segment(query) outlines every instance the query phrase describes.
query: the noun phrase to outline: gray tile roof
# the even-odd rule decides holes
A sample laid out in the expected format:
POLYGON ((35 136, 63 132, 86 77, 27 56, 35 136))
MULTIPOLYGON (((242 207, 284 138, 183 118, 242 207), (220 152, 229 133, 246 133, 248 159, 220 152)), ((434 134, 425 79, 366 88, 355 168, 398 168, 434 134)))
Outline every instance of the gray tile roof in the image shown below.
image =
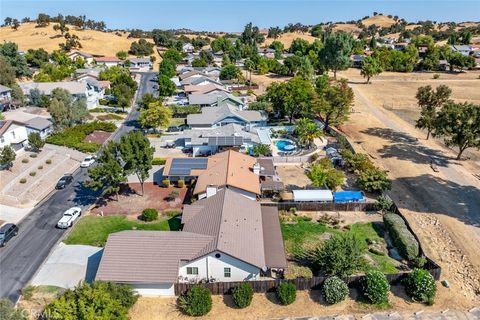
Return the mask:
POLYGON ((186 232, 162 231, 137 231, 131 230, 114 233, 110 235, 106 244, 96 276, 97 280, 131 283, 171 283, 176 282, 178 275, 178 269, 180 260, 190 260, 198 255, 207 245, 213 241, 213 237, 186 232))
POLYGON ((52 122, 48 119, 41 117, 35 117, 25 122, 26 126, 40 131, 49 128, 51 125, 52 127, 52 122))
POLYGON ((70 81, 64 82, 40 82, 20 83, 20 86, 25 95, 29 95, 31 89, 39 89, 43 94, 50 95, 53 90, 57 88, 62 88, 68 91, 74 95, 86 95, 86 83, 82 82, 70 81))
POLYGON ((0 93, 11 91, 12 90, 8 87, 1 85, 0 86, 0 93))
POLYGON ((272 268, 286 268, 287 264, 283 240, 277 207, 271 206, 261 206, 262 218, 264 248, 265 262, 267 267, 272 268))
POLYGON ((266 121, 267 117, 265 113, 259 111, 249 110, 240 110, 236 107, 232 105, 227 104, 220 107, 204 107, 201 114, 189 114, 187 117, 187 124, 194 126, 210 126, 215 124, 221 121, 226 118, 231 117, 235 117, 247 123, 256 122, 266 121))

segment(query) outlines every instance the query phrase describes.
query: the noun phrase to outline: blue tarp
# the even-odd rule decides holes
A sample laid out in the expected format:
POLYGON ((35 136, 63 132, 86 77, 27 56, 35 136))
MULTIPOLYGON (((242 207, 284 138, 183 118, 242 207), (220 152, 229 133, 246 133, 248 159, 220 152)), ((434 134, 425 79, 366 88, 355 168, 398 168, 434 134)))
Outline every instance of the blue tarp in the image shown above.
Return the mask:
POLYGON ((336 203, 340 203, 357 202, 361 202, 365 201, 363 192, 359 191, 343 191, 341 192, 333 192, 333 196, 335 204, 336 203))

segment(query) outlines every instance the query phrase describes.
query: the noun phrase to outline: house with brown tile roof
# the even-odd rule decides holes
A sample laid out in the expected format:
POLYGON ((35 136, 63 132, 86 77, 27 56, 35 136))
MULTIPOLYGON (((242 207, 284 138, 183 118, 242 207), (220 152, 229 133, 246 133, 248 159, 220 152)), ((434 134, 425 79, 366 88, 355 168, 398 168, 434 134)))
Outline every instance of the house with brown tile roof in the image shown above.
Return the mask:
POLYGON ((261 206, 258 202, 247 199, 237 192, 224 188, 211 196, 186 206, 182 215, 183 231, 179 232, 145 231, 124 231, 110 235, 107 241, 96 277, 99 280, 130 284, 142 295, 174 295, 174 282, 190 282, 211 281, 220 282, 259 280, 263 277, 271 277, 274 271, 287 267, 277 208, 261 206))

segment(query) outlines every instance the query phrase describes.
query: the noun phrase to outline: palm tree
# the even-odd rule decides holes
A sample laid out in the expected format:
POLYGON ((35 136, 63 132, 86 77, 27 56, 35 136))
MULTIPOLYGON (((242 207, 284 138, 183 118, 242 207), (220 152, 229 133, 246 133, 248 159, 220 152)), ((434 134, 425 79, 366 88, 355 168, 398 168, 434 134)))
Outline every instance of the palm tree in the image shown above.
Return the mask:
POLYGON ((310 147, 313 142, 314 139, 323 136, 323 132, 320 130, 315 122, 307 118, 303 118, 299 120, 298 119, 297 126, 295 132, 301 143, 310 147))

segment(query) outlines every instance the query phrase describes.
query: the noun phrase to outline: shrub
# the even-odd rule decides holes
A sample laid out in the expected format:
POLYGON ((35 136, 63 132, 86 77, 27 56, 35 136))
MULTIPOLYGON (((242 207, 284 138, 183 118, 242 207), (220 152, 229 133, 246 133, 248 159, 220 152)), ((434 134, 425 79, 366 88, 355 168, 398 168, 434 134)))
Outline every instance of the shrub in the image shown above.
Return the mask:
POLYGON ((42 170, 43 168, 43 166, 41 165, 37 167, 38 170, 42 170))
POLYGON ((158 211, 155 209, 151 208, 147 208, 142 211, 141 218, 144 221, 150 222, 158 219, 158 211))
POLYGON ((192 288, 178 299, 178 304, 181 310, 187 314, 191 316, 201 316, 205 315, 210 311, 212 307, 212 303, 211 294, 209 290, 205 288, 196 286, 192 288))
POLYGON ((339 278, 335 276, 326 279, 323 285, 322 293, 326 303, 331 305, 338 303, 342 301, 347 297, 349 292, 347 284, 339 278))
POLYGON ((152 161, 152 165, 165 165, 166 161, 166 159, 164 158, 154 158, 152 161))
POLYGON ((410 261, 414 260, 419 254, 419 245, 413 234, 409 231, 402 217, 396 214, 392 213, 388 213, 384 215, 383 219, 385 226, 389 233, 393 243, 398 250, 401 255, 406 259, 410 261))
POLYGON ((33 296, 34 292, 36 288, 34 286, 30 285, 29 285, 25 287, 21 290, 21 291, 23 299, 28 300, 30 300, 33 296))
POLYGON ((249 306, 250 305, 253 298, 253 290, 250 284, 245 282, 239 285, 233 289, 233 293, 232 295, 235 305, 240 308, 245 308, 249 306))
POLYGON ((391 210, 392 207, 394 203, 393 202, 390 198, 383 196, 379 196, 376 201, 375 204, 375 206, 376 210, 384 212, 391 210))
POLYGON ((294 302, 296 298, 296 287, 293 283, 289 283, 285 282, 279 285, 277 289, 277 297, 282 305, 288 305, 294 302))
POLYGON ((174 200, 179 197, 179 192, 177 190, 173 190, 173 192, 172 190, 168 196, 168 199, 173 201, 174 200))
POLYGON ((431 305, 434 303, 434 299, 436 294, 436 286, 435 281, 431 274, 427 270, 421 269, 415 269, 407 275, 403 282, 407 294, 413 301, 427 303, 425 304, 431 305))
POLYGON ((387 302, 389 293, 390 287, 385 275, 379 271, 375 270, 367 272, 361 284, 362 293, 369 302, 373 304, 378 304, 387 302))
POLYGON ((181 188, 185 187, 185 181, 183 180, 178 180, 177 185, 180 189, 181 188))
POLYGON ((413 261, 415 268, 423 268, 427 262, 427 259, 423 256, 419 256, 421 257, 416 257, 413 261))
POLYGON ((169 187, 170 185, 170 180, 166 179, 162 181, 163 186, 165 187, 169 187))
POLYGON ((374 168, 365 170, 360 173, 356 182, 362 189, 368 192, 377 192, 391 189, 391 182, 388 178, 387 172, 376 167, 374 168))
POLYGON ((52 162, 52 160, 50 159, 48 159, 44 162, 47 164, 51 164, 52 162))
POLYGON ((33 177, 37 174, 35 173, 37 172, 33 171, 28 174, 33 177))
POLYGON ((288 267, 284 274, 284 278, 286 279, 307 278, 312 278, 313 274, 310 268, 302 266, 299 266, 293 265, 288 267))
POLYGON ((32 158, 36 158, 37 156, 38 155, 34 153, 29 155, 31 159, 32 158))
POLYGON ((15 305, 9 300, 5 298, 1 298, 0 301, 0 318, 2 319, 15 320, 26 320, 30 318, 26 316, 30 313, 20 307, 15 307, 15 305))
POLYGON ((440 77, 440 75, 438 74, 434 74, 433 77, 433 79, 439 79, 440 77))
POLYGON ((23 184, 27 182, 27 179, 26 178, 22 178, 18 181, 22 184, 23 184))
POLYGON ((341 277, 348 276, 358 270, 363 266, 364 262, 362 255, 364 250, 361 246, 361 241, 353 234, 346 233, 344 234, 337 234, 323 244, 324 245, 314 251, 312 257, 314 265, 323 272, 326 276, 337 276, 341 277))
POLYGON ((24 158, 24 160, 23 158, 21 162, 24 163, 28 163, 29 161, 29 159, 28 158, 24 158))

